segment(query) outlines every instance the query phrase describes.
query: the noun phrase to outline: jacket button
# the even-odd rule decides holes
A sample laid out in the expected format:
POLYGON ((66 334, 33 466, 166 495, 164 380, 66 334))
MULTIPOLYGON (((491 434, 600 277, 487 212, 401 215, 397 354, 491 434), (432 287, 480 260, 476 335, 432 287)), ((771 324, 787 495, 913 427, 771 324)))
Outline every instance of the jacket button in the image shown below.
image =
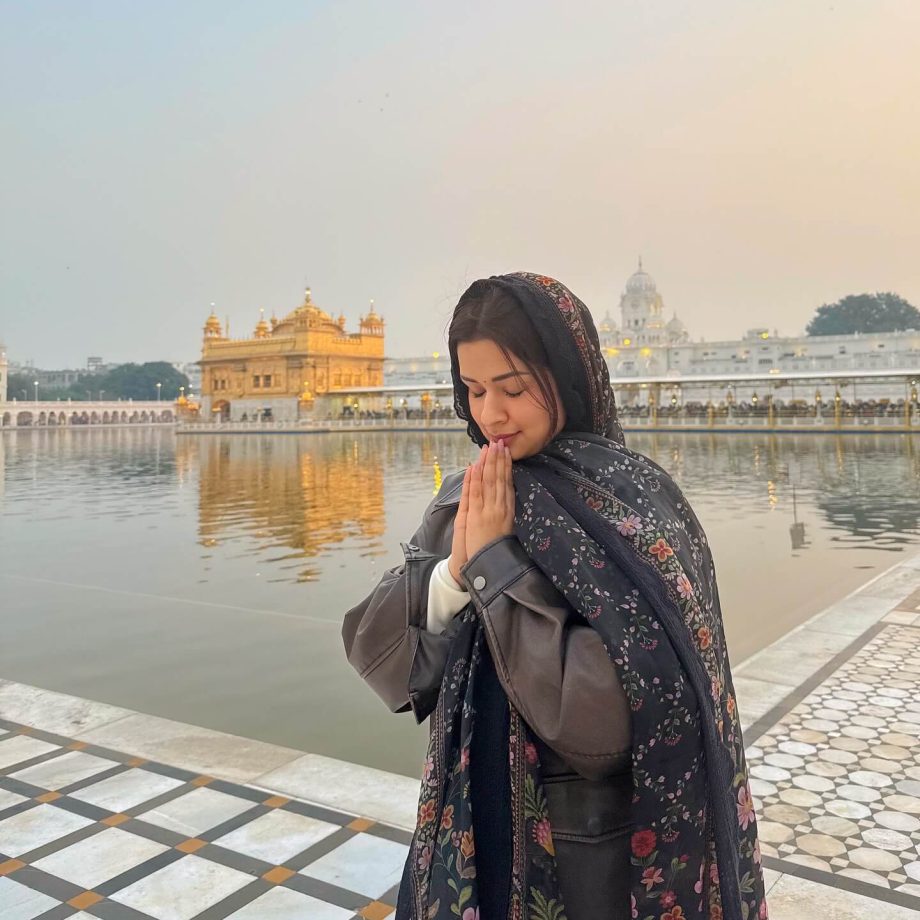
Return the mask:
POLYGON ((486 579, 480 575, 475 577, 472 584, 474 589, 480 591, 486 587, 486 579))

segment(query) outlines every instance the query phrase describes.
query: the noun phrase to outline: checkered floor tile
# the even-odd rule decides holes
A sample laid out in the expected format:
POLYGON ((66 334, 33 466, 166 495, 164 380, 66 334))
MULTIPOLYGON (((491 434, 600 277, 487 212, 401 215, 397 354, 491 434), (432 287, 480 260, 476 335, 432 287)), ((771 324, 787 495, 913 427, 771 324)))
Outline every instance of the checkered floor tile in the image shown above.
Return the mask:
POLYGON ((382 920, 393 912, 410 834, 372 821, 63 738, 0 720, 0 916, 5 920, 61 920, 65 918, 113 920, 244 920, 309 918, 313 920, 382 920))

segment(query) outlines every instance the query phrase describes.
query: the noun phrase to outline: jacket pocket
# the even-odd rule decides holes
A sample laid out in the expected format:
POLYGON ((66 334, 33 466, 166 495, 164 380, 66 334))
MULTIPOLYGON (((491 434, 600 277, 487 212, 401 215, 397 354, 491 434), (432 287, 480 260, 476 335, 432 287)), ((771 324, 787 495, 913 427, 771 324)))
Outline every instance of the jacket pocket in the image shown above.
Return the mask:
POLYGON ((598 781, 588 780, 576 773, 556 775, 543 778, 553 837, 562 840, 581 842, 598 842, 622 836, 631 830, 632 773, 630 769, 598 781))

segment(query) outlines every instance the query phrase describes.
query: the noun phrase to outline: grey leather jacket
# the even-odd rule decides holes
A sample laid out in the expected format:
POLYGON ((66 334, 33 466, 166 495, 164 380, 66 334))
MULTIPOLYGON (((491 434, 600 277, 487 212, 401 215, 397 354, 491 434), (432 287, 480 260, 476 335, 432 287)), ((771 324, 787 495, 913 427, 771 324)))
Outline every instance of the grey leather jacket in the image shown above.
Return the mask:
MULTIPOLYGON (((631 762, 631 721, 628 703, 599 635, 576 614, 512 536, 492 542, 470 559, 460 575, 482 620, 497 674, 505 692, 537 737, 564 902, 570 920, 629 917, 631 762)), ((453 527, 463 475, 448 476, 409 543, 403 544, 404 564, 387 571, 372 593, 344 616, 343 637, 349 661, 394 713, 411 709, 419 722, 428 716, 436 704, 450 630, 441 636, 425 630, 429 579, 436 563, 450 555, 453 527)))

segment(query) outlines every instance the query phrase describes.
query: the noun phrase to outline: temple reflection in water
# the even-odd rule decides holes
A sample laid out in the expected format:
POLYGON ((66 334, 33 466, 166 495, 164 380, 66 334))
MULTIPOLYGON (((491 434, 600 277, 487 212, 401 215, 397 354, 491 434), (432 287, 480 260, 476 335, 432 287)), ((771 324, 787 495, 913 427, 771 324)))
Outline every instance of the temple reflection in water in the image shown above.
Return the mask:
POLYGON ((353 437, 222 437, 176 440, 177 466, 181 473, 196 470, 199 484, 199 543, 206 547, 246 537, 254 539, 260 547, 279 550, 268 560, 278 569, 292 573, 268 575, 283 580, 311 581, 319 578, 321 567, 312 561, 338 545, 347 544, 361 556, 382 556, 386 551, 384 536, 386 529, 384 471, 408 460, 414 475, 430 478, 432 493, 439 487, 442 476, 433 438, 424 439, 420 456, 402 457, 408 445, 406 439, 359 436, 353 437))
MULTIPOLYGON (((199 542, 206 547, 250 538, 259 549, 271 551, 268 579, 307 581, 329 578, 332 573, 316 560, 333 549, 356 550, 361 557, 385 556, 395 562, 392 516, 401 509, 406 487, 418 490, 419 499, 437 492, 444 477, 465 465, 470 443, 459 433, 445 432, 411 436, 392 434, 275 437, 221 436, 176 439, 176 468, 179 479, 197 478, 199 491, 199 542), (395 494, 387 507, 387 489, 395 494)), ((810 551, 817 514, 826 539, 841 548, 896 550, 916 541, 920 525, 920 452, 912 440, 869 435, 847 438, 745 436, 630 434, 627 442, 671 472, 705 516, 735 515, 741 507, 784 518, 792 553, 810 551)), ((398 539, 408 539, 415 524, 407 520, 398 539)))
POLYGON ((367 445, 339 440, 334 443, 320 443, 314 438, 240 438, 176 439, 177 458, 181 465, 187 458, 199 469, 199 537, 203 546, 247 536, 279 551, 271 560, 281 568, 296 570, 298 582, 317 579, 320 569, 310 562, 332 546, 346 542, 359 546, 363 555, 382 553, 385 524, 383 466, 368 456, 367 445))

